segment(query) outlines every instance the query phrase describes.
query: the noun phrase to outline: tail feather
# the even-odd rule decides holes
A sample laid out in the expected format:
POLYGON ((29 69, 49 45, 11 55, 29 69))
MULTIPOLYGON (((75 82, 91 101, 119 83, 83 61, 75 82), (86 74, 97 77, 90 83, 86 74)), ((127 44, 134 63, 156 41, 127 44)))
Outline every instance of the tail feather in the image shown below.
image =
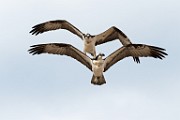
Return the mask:
POLYGON ((97 77, 93 75, 92 80, 91 78, 91 83, 95 85, 101 85, 106 83, 104 76, 105 75, 103 75, 99 77, 97 77))

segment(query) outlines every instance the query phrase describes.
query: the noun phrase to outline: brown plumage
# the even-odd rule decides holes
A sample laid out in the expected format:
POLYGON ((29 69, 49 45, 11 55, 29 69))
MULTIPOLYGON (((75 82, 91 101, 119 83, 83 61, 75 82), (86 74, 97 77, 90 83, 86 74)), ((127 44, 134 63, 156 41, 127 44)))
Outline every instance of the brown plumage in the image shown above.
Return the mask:
MULTIPOLYGON (((64 29, 69 31, 81 38, 84 42, 89 40, 94 43, 91 47, 94 48, 96 47, 93 47, 107 42, 113 41, 117 39, 124 45, 132 44, 130 40, 121 30, 114 26, 111 27, 105 31, 99 34, 95 35, 86 34, 82 32, 76 27, 69 22, 65 20, 55 20, 53 21, 49 21, 42 23, 39 24, 32 27, 33 29, 29 32, 33 34, 31 35, 36 35, 49 31, 61 29, 64 29), (96 42, 93 42, 94 41, 96 42)), ((93 56, 97 56, 96 55, 91 53, 96 53, 96 50, 92 51, 84 51, 88 53, 89 53, 93 56)), ((138 63, 140 63, 140 61, 138 57, 133 57, 134 61, 138 63)), ((84 47, 86 47, 85 45, 84 47)))
POLYGON ((69 44, 59 43, 51 43, 47 44, 40 44, 31 46, 31 49, 28 50, 30 54, 34 54, 32 55, 45 53, 61 55, 66 55, 71 57, 75 59, 84 65, 88 68, 93 72, 93 76, 91 82, 92 84, 99 85, 106 83, 105 79, 103 75, 103 72, 107 71, 109 68, 119 61, 126 57, 132 56, 133 57, 152 57, 162 59, 168 54, 164 52, 166 50, 164 49, 159 47, 142 44, 130 44, 126 46, 124 46, 118 49, 112 53, 107 57, 105 59, 101 59, 103 54, 99 54, 96 59, 92 59, 76 48, 69 44), (93 69, 95 65, 94 62, 99 66, 101 67, 96 70, 101 71, 97 73, 93 70, 93 69), (95 76, 95 74, 99 74, 99 76, 95 76), (99 64, 101 62, 104 64, 99 64))

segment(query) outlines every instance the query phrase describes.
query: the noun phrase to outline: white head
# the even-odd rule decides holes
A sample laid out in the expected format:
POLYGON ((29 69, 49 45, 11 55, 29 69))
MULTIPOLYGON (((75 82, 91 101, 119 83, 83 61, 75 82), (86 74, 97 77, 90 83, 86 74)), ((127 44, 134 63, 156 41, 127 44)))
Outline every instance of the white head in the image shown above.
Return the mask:
POLYGON ((93 59, 96 60, 102 59, 103 55, 104 57, 105 55, 106 54, 100 53, 93 59))
POLYGON ((92 36, 88 33, 84 35, 84 38, 90 38, 92 36))

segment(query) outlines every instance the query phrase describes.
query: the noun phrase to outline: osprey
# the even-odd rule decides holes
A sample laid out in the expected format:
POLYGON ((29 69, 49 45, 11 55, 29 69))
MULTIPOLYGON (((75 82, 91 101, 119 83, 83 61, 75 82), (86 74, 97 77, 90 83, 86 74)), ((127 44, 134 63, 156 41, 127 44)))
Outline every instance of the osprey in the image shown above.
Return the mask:
MULTIPOLYGON (((104 32, 100 34, 96 35, 90 35, 89 33, 85 34, 82 32, 77 28, 73 25, 67 21, 65 20, 53 20, 55 21, 50 21, 39 24, 32 27, 33 29, 29 32, 33 35, 37 35, 48 31, 60 29, 64 29, 69 31, 81 38, 83 40, 84 44, 83 52, 86 54, 86 53, 90 53, 92 56, 96 57, 96 51, 95 46, 98 45, 111 41, 116 40, 114 39, 119 39, 122 44, 125 45, 131 44, 131 42, 129 38, 120 30, 114 26, 111 27, 104 32)), ((138 63, 140 63, 140 61, 138 57, 133 57, 134 61, 138 63)))
POLYGON ((40 44, 31 46, 31 49, 28 50, 30 54, 34 54, 32 55, 46 53, 52 54, 65 55, 72 57, 84 65, 90 70, 93 72, 93 76, 91 80, 91 83, 97 85, 101 85, 105 83, 106 83, 105 79, 103 75, 103 72, 105 72, 113 65, 122 59, 129 56, 138 57, 152 57, 161 59, 164 58, 167 53, 163 52, 166 50, 164 49, 159 47, 151 46, 143 44, 130 44, 122 47, 118 49, 112 53, 107 57, 103 59, 104 54, 101 53, 96 56, 96 57, 92 59, 84 53, 79 50, 71 45, 70 44, 58 43, 51 43, 47 44, 40 44))

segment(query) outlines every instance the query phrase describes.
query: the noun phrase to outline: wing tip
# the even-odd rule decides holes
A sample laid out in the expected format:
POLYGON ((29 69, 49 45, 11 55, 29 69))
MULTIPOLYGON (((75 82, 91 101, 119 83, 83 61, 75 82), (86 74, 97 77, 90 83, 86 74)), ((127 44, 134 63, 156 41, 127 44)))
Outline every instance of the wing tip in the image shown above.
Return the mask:
POLYGON ((167 51, 163 48, 158 47, 154 46, 150 46, 151 50, 151 53, 152 57, 161 59, 161 60, 167 56, 169 55, 164 51, 167 51))
MULTIPOLYGON (((161 59, 165 58, 168 54, 164 51, 166 51, 166 49, 160 47, 148 45, 142 44, 129 44, 125 47, 134 47, 135 49, 138 48, 136 49, 141 48, 139 49, 143 48, 142 49, 146 47, 150 47, 149 48, 150 51, 148 52, 151 52, 143 57, 147 57, 147 56, 161 59)), ((138 56, 137 59, 134 55, 133 58, 135 62, 140 63, 140 59, 139 61, 138 56)))
POLYGON ((33 55, 38 54, 44 53, 44 50, 47 45, 54 45, 60 47, 72 47, 72 45, 64 43, 51 43, 47 44, 41 44, 31 45, 29 50, 28 51, 29 53, 33 55))
POLYGON ((44 30, 44 23, 39 23, 41 24, 38 24, 32 27, 32 29, 29 33, 33 34, 31 35, 36 35, 40 34, 44 32, 46 32, 46 30, 44 30))
POLYGON ((34 55, 43 53, 44 49, 44 48, 46 44, 39 44, 30 46, 31 47, 28 51, 30 55, 31 54, 34 55))

